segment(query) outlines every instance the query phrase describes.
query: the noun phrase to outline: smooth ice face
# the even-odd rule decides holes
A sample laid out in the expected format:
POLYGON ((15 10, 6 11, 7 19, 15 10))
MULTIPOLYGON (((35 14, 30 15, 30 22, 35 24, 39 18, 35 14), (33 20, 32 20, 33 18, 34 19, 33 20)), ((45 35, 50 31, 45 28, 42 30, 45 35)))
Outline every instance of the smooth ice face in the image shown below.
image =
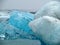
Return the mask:
POLYGON ((48 45, 60 45, 60 20, 57 19, 52 17, 47 16, 43 16, 43 17, 37 19, 29 23, 30 28, 35 32, 38 37, 48 45))
POLYGON ((25 39, 18 39, 16 40, 6 40, 0 41, 0 45, 41 45, 41 42, 37 40, 33 40, 25 39))
POLYGON ((0 22, 5 21, 10 18, 10 15, 8 13, 0 12, 0 22))
POLYGON ((49 2, 40 8, 35 15, 35 18, 38 18, 44 16, 52 16, 56 18, 59 18, 60 20, 60 2, 56 1, 52 1, 50 2, 49 2))

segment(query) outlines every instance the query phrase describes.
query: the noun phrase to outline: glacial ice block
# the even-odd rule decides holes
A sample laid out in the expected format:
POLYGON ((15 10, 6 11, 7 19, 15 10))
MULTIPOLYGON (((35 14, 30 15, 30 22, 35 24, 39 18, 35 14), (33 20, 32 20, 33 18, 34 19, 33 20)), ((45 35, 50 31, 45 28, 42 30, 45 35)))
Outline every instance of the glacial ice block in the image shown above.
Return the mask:
POLYGON ((29 24, 30 28, 34 31, 32 32, 36 32, 34 33, 44 42, 48 45, 60 45, 60 20, 57 19, 52 17, 46 16, 44 16, 42 17, 30 22, 29 24))
POLYGON ((31 30, 28 25, 28 23, 34 19, 34 15, 30 13, 26 12, 14 11, 10 13, 11 16, 9 20, 9 24, 10 24, 20 29, 20 30, 24 30, 26 32, 30 32, 31 30))
MULTIPOLYGON (((19 29, 19 30, 15 30, 16 36, 20 36, 19 38, 24 38, 24 39, 32 39, 32 40, 38 38, 34 34, 32 30, 29 26, 29 25, 28 25, 30 21, 34 20, 34 15, 30 13, 27 12, 14 11, 10 13, 11 16, 10 17, 8 21, 8 24, 13 26, 19 29)), ((8 31, 8 30, 7 30, 8 31)), ((9 33, 9 32, 8 33, 9 33)))
POLYGON ((60 2, 56 1, 53 1, 49 2, 44 5, 36 12, 35 17, 36 18, 38 18, 44 16, 50 16, 60 19, 60 2))
POLYGON ((8 20, 0 22, 0 37, 2 41, 2 39, 7 40, 13 40, 22 38, 23 39, 32 39, 33 40, 38 38, 34 35, 34 33, 33 32, 28 25, 30 21, 32 21, 34 19, 34 15, 30 13, 26 12, 14 11, 10 13, 10 18, 8 20), (3 37, 4 34, 5 37, 3 37))

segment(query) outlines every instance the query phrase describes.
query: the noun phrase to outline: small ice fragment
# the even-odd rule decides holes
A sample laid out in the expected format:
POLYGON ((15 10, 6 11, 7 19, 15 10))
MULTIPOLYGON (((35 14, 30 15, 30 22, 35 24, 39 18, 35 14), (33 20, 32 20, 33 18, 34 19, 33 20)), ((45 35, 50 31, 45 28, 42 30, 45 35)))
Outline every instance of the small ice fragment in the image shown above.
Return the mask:
POLYGON ((4 40, 5 39, 5 35, 4 34, 0 34, 0 40, 4 40))

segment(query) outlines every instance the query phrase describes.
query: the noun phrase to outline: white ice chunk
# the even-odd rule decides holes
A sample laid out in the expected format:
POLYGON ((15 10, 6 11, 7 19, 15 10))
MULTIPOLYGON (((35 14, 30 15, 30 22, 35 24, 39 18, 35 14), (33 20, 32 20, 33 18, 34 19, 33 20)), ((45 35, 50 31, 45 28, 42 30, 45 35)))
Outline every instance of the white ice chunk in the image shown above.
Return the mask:
POLYGON ((59 18, 60 20, 60 2, 56 1, 52 1, 50 2, 49 2, 40 8, 35 15, 35 18, 38 18, 44 16, 52 16, 56 18, 59 18))
POLYGON ((43 17, 37 19, 29 23, 30 28, 32 28, 32 29, 40 39, 46 43, 48 45, 60 45, 60 20, 57 19, 52 17, 47 16, 43 16, 43 17))
POLYGON ((3 22, 9 19, 10 17, 10 15, 8 13, 0 12, 0 22, 3 22))
POLYGON ((5 36, 6 35, 0 34, 0 40, 4 40, 5 36))

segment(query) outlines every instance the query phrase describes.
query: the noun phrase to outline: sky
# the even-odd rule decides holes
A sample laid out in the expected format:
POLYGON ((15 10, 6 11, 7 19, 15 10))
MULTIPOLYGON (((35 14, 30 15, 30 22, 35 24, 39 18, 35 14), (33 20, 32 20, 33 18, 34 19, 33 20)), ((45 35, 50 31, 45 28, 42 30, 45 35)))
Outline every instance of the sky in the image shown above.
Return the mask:
POLYGON ((21 10, 34 12, 38 10, 39 10, 39 8, 48 2, 52 0, 3 0, 1 1, 0 2, 0 10, 6 10, 4 9, 9 10, 16 9, 21 10))

